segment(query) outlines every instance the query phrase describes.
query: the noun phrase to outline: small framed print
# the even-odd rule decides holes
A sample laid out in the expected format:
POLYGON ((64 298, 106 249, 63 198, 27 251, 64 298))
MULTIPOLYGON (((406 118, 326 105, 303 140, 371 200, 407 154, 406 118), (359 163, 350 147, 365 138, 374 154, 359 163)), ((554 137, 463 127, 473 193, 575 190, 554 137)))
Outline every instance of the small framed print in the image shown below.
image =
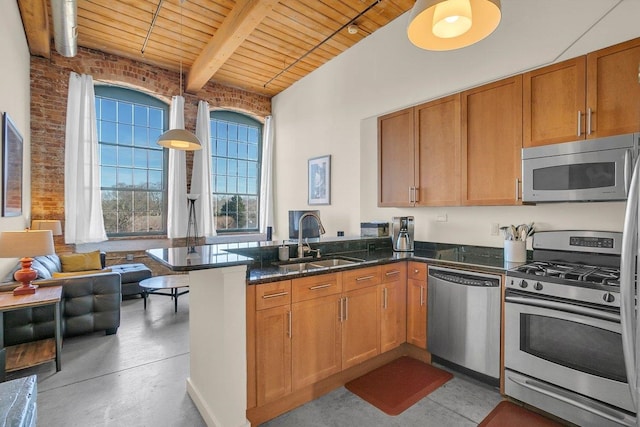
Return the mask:
POLYGON ((22 199, 23 147, 23 139, 14 122, 10 118, 7 112, 3 113, 2 128, 2 153, 3 157, 2 196, 2 216, 7 217, 14 216, 18 216, 22 214, 22 199))
POLYGON ((330 171, 331 165, 331 156, 329 155, 312 158, 308 160, 308 205, 330 205, 330 181, 331 175, 330 171))

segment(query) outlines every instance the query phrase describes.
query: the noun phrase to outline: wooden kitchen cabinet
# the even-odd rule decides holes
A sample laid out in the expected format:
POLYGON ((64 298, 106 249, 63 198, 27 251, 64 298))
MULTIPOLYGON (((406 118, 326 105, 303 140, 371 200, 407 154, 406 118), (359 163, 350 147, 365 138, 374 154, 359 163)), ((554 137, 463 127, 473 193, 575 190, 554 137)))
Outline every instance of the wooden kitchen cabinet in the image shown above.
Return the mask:
POLYGON ((380 310, 378 304, 378 286, 381 281, 379 266, 346 271, 342 272, 343 288, 343 297, 341 318, 342 322, 342 368, 346 369, 373 357, 380 353, 380 310))
POLYGON ((406 303, 407 311, 406 323, 407 331, 407 342, 421 348, 426 349, 427 343, 427 281, 426 264, 414 262, 408 262, 407 297, 406 303))
POLYGON ((415 179, 415 165, 416 153, 414 141, 414 108, 407 108, 378 118, 378 206, 405 207, 413 205, 413 191, 415 179))
POLYGON ((256 315, 255 319, 256 361, 256 389, 257 405, 262 405, 291 393, 291 367, 291 281, 280 281, 256 286, 256 315))
POLYGON ((389 264, 381 266, 382 284, 378 286, 379 292, 379 299, 378 306, 381 310, 380 321, 380 352, 383 353, 393 349, 399 346, 406 341, 406 290, 407 270, 405 262, 389 264))
POLYGON ((462 205, 514 205, 520 203, 519 186, 521 175, 522 123, 522 74, 463 92, 461 100, 462 122, 462 205))
POLYGON ((640 86, 638 82, 638 69, 640 62, 640 38, 593 52, 583 56, 528 72, 523 75, 523 147, 529 147, 630 133, 640 131, 640 86))
POLYGON ((292 281, 291 329, 292 361, 292 389, 296 390, 316 382, 342 370, 342 325, 340 320, 342 303, 341 293, 342 287, 339 273, 334 273, 299 278, 292 281))
POLYGON ((461 133, 461 123, 460 94, 456 94, 420 105, 415 107, 415 126, 417 163, 414 167, 416 175, 415 206, 453 206, 460 205, 460 189, 461 177, 460 173, 461 133))
POLYGON ((460 94, 453 95, 384 116, 378 118, 379 206, 454 206, 460 204, 460 94))

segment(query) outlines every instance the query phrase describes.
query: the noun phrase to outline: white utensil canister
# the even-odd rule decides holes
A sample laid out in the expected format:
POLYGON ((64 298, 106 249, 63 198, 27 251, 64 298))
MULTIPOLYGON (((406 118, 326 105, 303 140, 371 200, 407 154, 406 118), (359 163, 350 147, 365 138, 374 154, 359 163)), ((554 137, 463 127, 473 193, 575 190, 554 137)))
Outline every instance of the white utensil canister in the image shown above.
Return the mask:
POLYGON ((278 256, 280 261, 288 261, 289 259, 289 248, 287 245, 283 245, 278 247, 278 256))
POLYGON ((526 262, 526 241, 516 240, 504 240, 504 261, 509 262, 526 262))

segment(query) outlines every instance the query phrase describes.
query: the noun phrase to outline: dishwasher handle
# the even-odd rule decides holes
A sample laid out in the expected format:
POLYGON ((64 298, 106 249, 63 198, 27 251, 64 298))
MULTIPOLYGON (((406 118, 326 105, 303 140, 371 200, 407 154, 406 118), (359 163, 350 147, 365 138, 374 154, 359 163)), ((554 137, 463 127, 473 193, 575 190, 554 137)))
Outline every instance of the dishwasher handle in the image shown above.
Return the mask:
POLYGON ((429 277, 442 280, 447 282, 466 286, 489 287, 500 287, 500 278, 487 277, 464 272, 446 272, 433 269, 429 269, 429 277))

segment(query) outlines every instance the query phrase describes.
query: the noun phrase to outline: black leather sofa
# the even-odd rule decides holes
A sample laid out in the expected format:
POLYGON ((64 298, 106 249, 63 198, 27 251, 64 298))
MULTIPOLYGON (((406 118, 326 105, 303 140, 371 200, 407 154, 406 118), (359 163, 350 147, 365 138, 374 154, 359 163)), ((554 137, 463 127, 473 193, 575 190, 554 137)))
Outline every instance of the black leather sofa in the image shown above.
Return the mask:
MULTIPOLYGON (((121 276, 117 271, 60 278, 53 278, 53 272, 61 272, 60 260, 57 255, 35 257, 32 267, 39 272, 39 279, 33 282, 41 287, 48 286, 63 286, 62 303, 62 329, 64 337, 103 331, 107 334, 115 334, 120 324, 121 284, 121 276)), ((4 313, 4 344, 8 346, 48 338, 54 337, 54 308, 49 306, 16 310, 4 313)))

